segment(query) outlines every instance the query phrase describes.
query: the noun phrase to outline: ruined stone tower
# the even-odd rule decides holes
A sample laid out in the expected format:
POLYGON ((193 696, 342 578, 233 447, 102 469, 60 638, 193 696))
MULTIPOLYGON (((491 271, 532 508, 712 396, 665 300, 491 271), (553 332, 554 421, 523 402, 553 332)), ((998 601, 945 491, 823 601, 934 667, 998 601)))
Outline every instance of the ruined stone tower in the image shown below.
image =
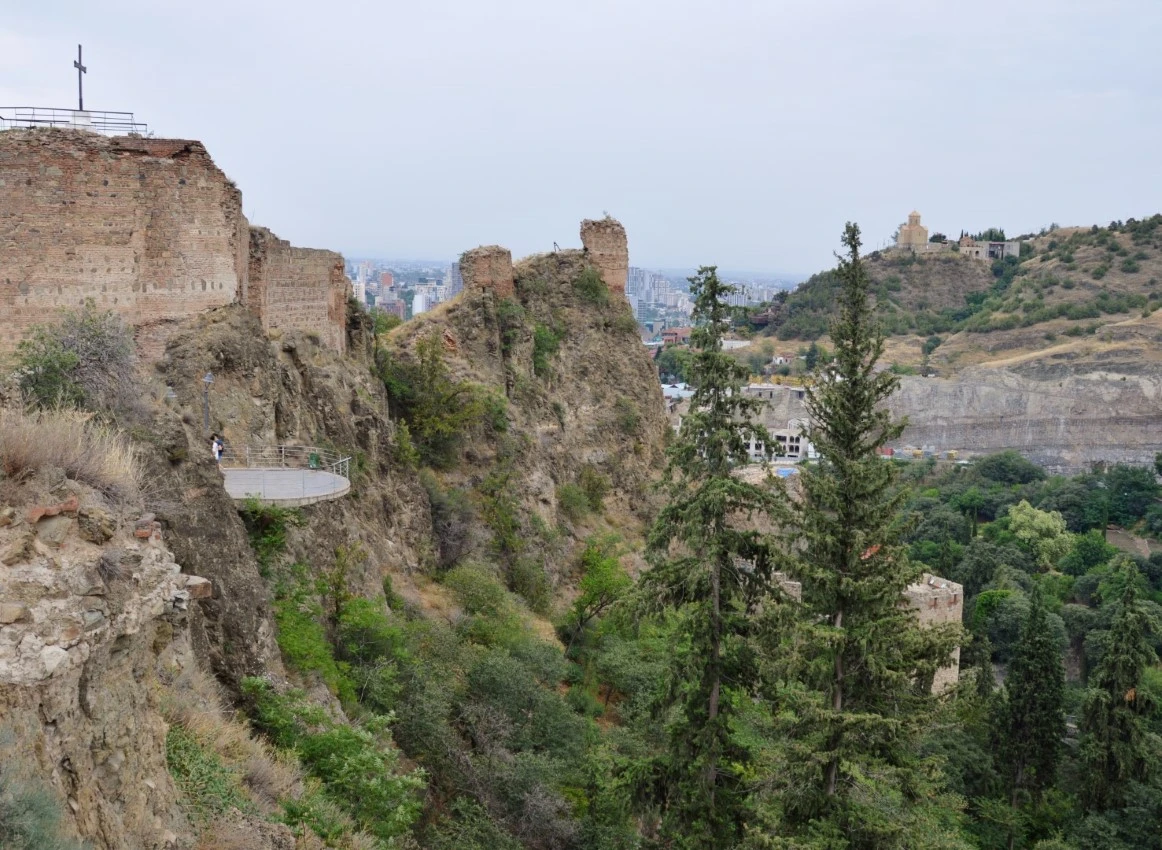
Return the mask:
POLYGON ((628 269, 628 252, 626 232, 623 226, 616 220, 607 216, 599 220, 582 220, 580 232, 582 243, 592 265, 597 269, 609 290, 624 295, 628 269))
POLYGON ((479 247, 462 253, 460 260, 460 270, 465 292, 485 290, 494 292, 498 298, 512 297, 514 293, 514 278, 511 251, 502 247, 494 245, 479 247))

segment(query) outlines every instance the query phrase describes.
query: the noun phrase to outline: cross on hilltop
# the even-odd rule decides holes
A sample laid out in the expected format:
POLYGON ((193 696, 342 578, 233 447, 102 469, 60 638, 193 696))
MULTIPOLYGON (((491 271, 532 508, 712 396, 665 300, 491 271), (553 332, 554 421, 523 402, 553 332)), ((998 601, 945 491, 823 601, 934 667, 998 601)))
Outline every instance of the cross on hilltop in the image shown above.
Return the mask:
POLYGON ((78 54, 77 59, 72 63, 78 72, 78 111, 84 111, 83 100, 83 74, 87 73, 87 69, 82 62, 82 45, 78 44, 78 54))

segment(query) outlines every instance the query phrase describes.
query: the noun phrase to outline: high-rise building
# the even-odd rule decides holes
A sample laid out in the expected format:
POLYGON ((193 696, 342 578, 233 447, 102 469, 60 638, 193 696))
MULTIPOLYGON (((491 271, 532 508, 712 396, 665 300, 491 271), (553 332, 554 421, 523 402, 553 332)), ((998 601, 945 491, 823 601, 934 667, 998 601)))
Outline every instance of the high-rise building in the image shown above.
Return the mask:
POLYGON ((382 290, 391 288, 394 284, 394 279, 392 271, 384 271, 380 273, 380 278, 379 283, 382 290))
POLYGON ((463 289, 463 281, 459 262, 453 262, 449 268, 447 280, 448 291, 446 296, 450 299, 460 293, 463 289))

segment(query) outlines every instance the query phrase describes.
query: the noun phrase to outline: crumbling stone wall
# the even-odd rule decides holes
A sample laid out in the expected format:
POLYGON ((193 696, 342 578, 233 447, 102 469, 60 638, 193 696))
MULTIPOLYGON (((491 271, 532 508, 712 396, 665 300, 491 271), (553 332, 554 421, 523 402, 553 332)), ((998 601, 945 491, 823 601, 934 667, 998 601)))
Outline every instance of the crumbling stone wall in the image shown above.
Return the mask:
POLYGON ((345 322, 348 285, 342 256, 332 251, 294 247, 265 228, 251 227, 250 231, 248 272, 243 288, 242 301, 261 321, 264 329, 294 329, 317 334, 324 345, 341 352, 345 350, 345 322))
POLYGON ((591 263, 600 273, 609 290, 624 295, 628 270, 628 252, 626 232, 623 226, 614 219, 607 217, 600 220, 584 220, 581 224, 581 240, 591 263))
POLYGON ((514 293, 514 279, 511 252, 503 247, 494 245, 480 247, 464 252, 460 259, 460 270, 465 291, 492 291, 500 298, 512 297, 514 293))
MULTIPOLYGON (((908 604, 916 611, 916 615, 921 624, 929 626, 961 623, 963 610, 963 587, 955 582, 925 574, 921 582, 907 587, 905 594, 908 604)), ((953 652, 950 664, 936 672, 932 687, 933 693, 940 693, 955 685, 958 680, 960 651, 958 646, 953 652)))
POLYGON ((0 355, 12 351, 31 325, 47 322, 60 307, 77 307, 89 298, 137 327, 149 350, 163 344, 166 323, 236 300, 245 269, 248 234, 239 190, 213 162, 201 142, 187 140, 107 137, 80 131, 37 129, 0 131, 0 355))

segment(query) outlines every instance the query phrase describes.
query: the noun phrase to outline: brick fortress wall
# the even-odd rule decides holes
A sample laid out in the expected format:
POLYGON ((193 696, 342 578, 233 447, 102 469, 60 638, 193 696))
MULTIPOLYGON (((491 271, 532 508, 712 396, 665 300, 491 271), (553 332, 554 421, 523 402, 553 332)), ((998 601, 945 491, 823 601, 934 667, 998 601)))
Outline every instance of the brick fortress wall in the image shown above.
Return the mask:
POLYGON ((104 137, 86 132, 55 130, 11 130, 0 133, 0 354, 12 351, 31 325, 47 321, 60 307, 75 307, 92 298, 100 308, 112 309, 149 336, 152 329, 172 318, 234 301, 244 268, 246 232, 239 191, 213 163, 203 146, 195 141, 104 137))
POLYGON ((346 286, 341 257, 331 252, 298 249, 270 235, 256 300, 249 297, 249 274, 254 259, 249 225, 242 213, 242 195, 198 141, 104 136, 82 131, 51 129, 0 131, 0 355, 10 354, 32 325, 51 322, 60 308, 76 308, 91 298, 99 308, 113 310, 135 328, 140 355, 147 360, 160 358, 173 323, 211 308, 240 301, 255 310, 267 328, 292 327, 317 332, 326 344, 339 351, 344 347, 346 286))
POLYGON ((248 273, 242 300, 262 322, 264 329, 294 329, 318 334, 323 344, 337 351, 345 351, 345 320, 348 285, 342 256, 332 251, 294 247, 265 228, 250 228, 248 273))
POLYGON ((494 291, 499 298, 513 297, 514 291, 514 278, 511 252, 507 249, 495 245, 479 247, 465 252, 460 257, 459 265, 464 291, 471 292, 479 290, 494 291))

